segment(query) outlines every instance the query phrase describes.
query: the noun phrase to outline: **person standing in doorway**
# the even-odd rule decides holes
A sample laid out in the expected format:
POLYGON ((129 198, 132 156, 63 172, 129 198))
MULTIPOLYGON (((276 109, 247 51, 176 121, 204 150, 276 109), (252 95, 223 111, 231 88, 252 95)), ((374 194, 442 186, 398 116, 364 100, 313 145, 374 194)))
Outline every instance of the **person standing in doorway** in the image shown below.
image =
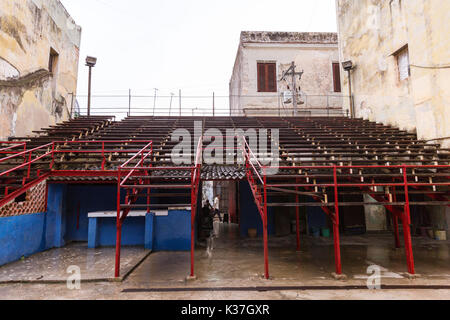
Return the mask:
POLYGON ((214 226, 213 224, 214 234, 217 239, 219 237, 220 229, 221 218, 220 211, 220 196, 217 195, 214 199, 213 206, 213 212, 214 226))
POLYGON ((218 216, 220 221, 223 222, 221 217, 220 210, 220 197, 221 196, 217 195, 214 200, 213 209, 214 207, 214 216, 218 216))

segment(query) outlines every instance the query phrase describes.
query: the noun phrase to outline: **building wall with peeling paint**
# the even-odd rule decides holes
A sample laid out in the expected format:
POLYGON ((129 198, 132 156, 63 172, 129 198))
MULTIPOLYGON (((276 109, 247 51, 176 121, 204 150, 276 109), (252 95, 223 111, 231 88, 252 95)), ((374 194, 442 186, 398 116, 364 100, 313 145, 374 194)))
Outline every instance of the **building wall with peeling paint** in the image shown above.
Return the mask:
POLYGON ((81 29, 73 20, 58 0, 9 0, 0 2, 0 141, 12 136, 24 137, 32 134, 32 132, 69 118, 73 94, 76 94, 77 78, 81 29), (51 53, 53 57, 53 70, 49 70, 51 53))
MULTIPOLYGON (((296 64, 298 71, 305 71, 299 84, 305 98, 301 99, 306 103, 302 107, 325 107, 329 105, 333 107, 341 107, 345 102, 342 93, 334 93, 332 63, 339 63, 339 55, 337 39, 337 33, 306 33, 284 32, 242 32, 232 76, 230 82, 230 107, 234 115, 257 115, 278 114, 278 109, 285 110, 289 109, 292 114, 292 104, 286 104, 284 109, 281 95, 284 91, 288 91, 288 82, 278 81, 278 92, 258 92, 257 67, 258 62, 276 62, 277 68, 276 72, 277 80, 280 80, 284 72, 289 69, 293 60, 296 64)), ((283 114, 288 111, 282 111, 283 114)))
MULTIPOLYGON (((341 61, 352 60, 356 67, 351 73, 356 116, 417 132, 419 139, 436 139, 450 136, 450 40, 448 26, 450 19, 450 1, 434 0, 336 0, 341 61), (400 81, 396 52, 407 45, 409 53, 410 77, 400 81)), ((344 90, 348 90, 348 77, 344 75, 344 90)), ((443 140, 442 145, 450 147, 450 140, 443 140)))

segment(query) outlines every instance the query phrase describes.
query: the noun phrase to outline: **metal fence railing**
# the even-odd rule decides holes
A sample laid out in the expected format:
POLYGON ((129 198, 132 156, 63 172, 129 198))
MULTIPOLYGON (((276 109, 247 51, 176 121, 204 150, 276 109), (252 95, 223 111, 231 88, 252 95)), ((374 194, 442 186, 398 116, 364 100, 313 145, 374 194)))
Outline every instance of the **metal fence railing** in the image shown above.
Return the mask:
MULTIPOLYGON (((200 117, 207 116, 211 117, 218 116, 283 116, 287 117, 294 116, 345 116, 349 97, 334 94, 326 95, 302 95, 299 99, 298 107, 294 108, 291 102, 285 100, 283 94, 274 94, 227 96, 219 96, 215 95, 207 96, 183 96, 179 95, 161 96, 139 95, 91 95, 91 102, 90 115, 114 115, 119 120, 129 116, 168 116, 200 117)), ((79 95, 74 100, 71 110, 71 117, 88 115, 87 96, 79 95)))

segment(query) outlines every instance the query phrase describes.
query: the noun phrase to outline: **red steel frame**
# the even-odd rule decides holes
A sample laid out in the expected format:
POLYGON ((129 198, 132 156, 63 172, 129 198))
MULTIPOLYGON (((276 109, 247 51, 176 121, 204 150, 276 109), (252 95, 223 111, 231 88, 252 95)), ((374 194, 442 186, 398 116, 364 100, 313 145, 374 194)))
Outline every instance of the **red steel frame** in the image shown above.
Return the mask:
POLYGON ((41 170, 37 170, 37 177, 31 181, 31 168, 32 164, 51 155, 53 159, 54 151, 54 143, 50 143, 30 150, 23 151, 7 157, 0 159, 0 163, 6 162, 18 158, 24 158, 24 163, 15 167, 11 169, 6 170, 0 173, 0 177, 8 178, 10 174, 16 171, 26 168, 26 171, 22 179, 22 187, 10 193, 8 187, 5 188, 5 192, 4 197, 0 201, 0 207, 8 203, 24 193, 31 188, 35 186, 48 178, 51 174, 53 163, 53 161, 50 165, 49 172, 41 174, 41 170), (33 153, 40 151, 48 150, 51 149, 51 151, 48 151, 41 155, 36 155, 36 158, 33 159, 33 153))
POLYGON ((262 220, 263 226, 264 261, 264 275, 267 280, 270 277, 269 272, 268 249, 268 232, 267 209, 267 180, 266 169, 262 166, 244 138, 242 138, 243 142, 242 145, 242 149, 245 161, 246 171, 247 178, 252 192, 254 196, 256 205, 260 214, 262 220), (258 187, 258 182, 263 185, 263 191, 262 195, 258 187), (260 171, 262 171, 263 177, 254 165, 255 162, 260 171))
POLYGON ((117 170, 105 170, 106 156, 107 153, 129 153, 138 152, 141 150, 108 150, 106 146, 113 143, 117 144, 122 143, 148 143, 152 141, 141 141, 119 140, 115 141, 55 141, 30 150, 26 150, 26 143, 10 142, 2 142, 2 143, 14 145, 0 150, 14 154, 0 159, 0 163, 19 158, 24 158, 24 163, 15 167, 0 173, 0 177, 8 177, 12 173, 24 168, 28 168, 22 180, 22 187, 14 192, 9 193, 8 188, 5 189, 5 197, 0 200, 0 207, 3 206, 24 193, 33 187, 50 177, 105 177, 117 177, 117 170), (67 153, 82 153, 103 154, 102 170, 53 170, 56 154, 64 154, 67 153), (51 156, 51 161, 48 168, 48 172, 42 175, 42 170, 37 170, 37 176, 34 180, 30 181, 31 175, 32 165, 38 161, 51 156), (79 145, 78 149, 58 150, 59 146, 66 146, 68 145, 79 145), (94 145, 96 144, 101 146, 97 149, 87 150, 80 149, 85 145, 94 145), (23 147, 26 151, 18 152, 9 151, 18 146, 23 147), (41 154, 33 155, 40 152, 41 154))
POLYGON ((201 176, 201 170, 203 154, 203 137, 201 137, 197 145, 197 151, 195 161, 195 165, 192 169, 191 192, 191 269, 190 276, 193 277, 195 276, 195 269, 194 271, 195 263, 195 223, 197 211, 198 196, 199 192, 201 176))
MULTIPOLYGON (((149 172, 156 169, 175 170, 191 170, 191 276, 194 276, 195 222, 200 181, 203 143, 203 136, 199 142, 194 166, 190 167, 143 167, 145 160, 153 155, 153 143, 149 141, 68 141, 54 142, 26 151, 26 143, 6 142, 12 146, 0 149, 0 154, 14 154, 0 159, 0 163, 20 157, 24 159, 24 163, 13 168, 0 173, 0 177, 7 177, 13 172, 27 167, 26 172, 23 178, 21 188, 11 193, 6 188, 5 197, 0 202, 0 207, 4 205, 36 185, 52 176, 65 177, 118 177, 117 206, 117 231, 115 276, 120 277, 120 259, 121 227, 131 209, 124 210, 124 214, 121 216, 120 192, 129 178, 141 170, 150 177, 149 172), (54 170, 55 155, 65 153, 99 153, 103 154, 102 170, 54 170), (105 170, 106 158, 105 153, 135 153, 134 156, 116 170, 105 170), (142 150, 107 150, 106 145, 111 143, 148 143, 142 150), (35 162, 51 156, 48 172, 42 174, 42 170, 37 170, 37 177, 31 181, 31 167, 35 162), (101 149, 86 150, 80 149, 86 144, 101 144, 101 149), (59 145, 79 145, 78 149, 64 150, 58 150, 59 145), (134 160, 141 156, 139 163, 134 167, 126 167, 134 160), (24 147, 24 152, 12 151, 18 147, 24 147), (123 172, 128 172, 125 180, 121 181, 123 172), (43 154, 37 154, 33 160, 33 154, 39 152, 43 154)), ((342 270, 340 250, 338 188, 356 187, 366 190, 376 187, 393 187, 394 204, 396 202, 396 187, 404 188, 405 196, 405 202, 403 210, 380 196, 372 195, 377 201, 386 203, 385 207, 393 214, 396 247, 400 246, 398 227, 398 218, 402 221, 404 234, 405 248, 409 274, 415 274, 415 270, 410 228, 411 222, 409 192, 409 187, 414 188, 440 186, 450 186, 450 183, 413 183, 408 181, 408 169, 450 169, 449 165, 394 165, 390 166, 296 166, 276 167, 275 169, 298 170, 307 169, 333 169, 333 183, 315 184, 302 184, 298 183, 302 176, 297 177, 296 192, 301 188, 322 187, 334 188, 334 212, 324 205, 322 209, 332 218, 333 225, 336 271, 338 275, 342 274, 342 270), (375 168, 394 169, 400 169, 403 177, 402 182, 382 183, 338 183, 338 170, 371 169, 375 168)), ((267 169, 275 168, 260 165, 261 164, 244 139, 243 150, 247 177, 263 223, 264 241, 264 259, 265 277, 269 279, 267 204, 267 189, 282 186, 267 183, 267 169), (257 185, 262 185, 262 192, 257 185)), ((132 194, 128 190, 126 199, 127 203, 132 204, 137 200, 138 188, 131 188, 132 194)), ((297 207, 297 250, 300 250, 300 234, 299 211, 297 207)), ((147 209, 150 210, 150 189, 147 189, 147 209)), ((423 192, 431 198, 436 198, 433 194, 423 192)), ((140 179, 139 184, 144 183, 146 179, 140 179)), ((317 195, 314 200, 323 201, 317 195)), ((298 192, 295 200, 299 201, 298 192)))
MULTIPOLYGON (((117 224, 116 247, 115 274, 116 278, 120 277, 120 264, 121 242, 121 232, 123 223, 131 210, 130 208, 122 210, 121 199, 121 189, 127 189, 127 193, 125 201, 128 205, 134 204, 141 189, 126 185, 128 179, 142 170, 149 179, 141 178, 138 184, 149 183, 151 176, 150 172, 157 170, 187 170, 191 171, 191 182, 190 186, 191 192, 191 269, 190 276, 194 278, 195 272, 194 268, 195 258, 195 223, 196 217, 198 196, 201 177, 202 148, 203 138, 200 138, 197 148, 197 152, 195 160, 195 165, 191 167, 154 167, 150 165, 147 167, 143 167, 146 159, 152 156, 153 152, 152 142, 148 145, 124 164, 118 168, 117 177, 118 175, 117 200, 117 224), (137 165, 133 167, 127 167, 130 162, 138 158, 141 157, 141 159, 137 165), (126 175, 122 181, 122 173, 126 175), (130 189, 132 190, 130 196, 130 189)), ((150 188, 147 188, 147 212, 150 213, 150 188)))
MULTIPOLYGON (((124 209, 122 213, 121 198, 121 188, 127 188, 127 193, 125 201, 128 205, 136 202, 137 196, 140 192, 138 188, 133 188, 130 196, 130 189, 124 186, 131 176, 140 171, 144 170, 145 174, 148 175, 148 170, 151 169, 151 164, 145 168, 143 167, 146 159, 152 156, 153 152, 153 143, 151 142, 135 155, 118 168, 117 175, 118 180, 117 193, 117 208, 116 231, 116 247, 115 270, 115 276, 116 278, 120 276, 120 265, 121 243, 122 226, 131 209, 124 209), (140 157, 139 163, 132 167, 127 167, 131 162, 140 157), (125 172, 125 177, 122 182, 122 172, 125 172)), ((147 210, 149 210, 150 200, 150 190, 147 188, 147 210)), ((139 183, 141 184, 144 182, 140 178, 139 183)))
MULTIPOLYGON (((333 169, 333 183, 316 184, 303 184, 299 183, 299 178, 305 178, 300 176, 296 180, 295 188, 297 192, 300 187, 306 188, 317 187, 326 187, 333 188, 334 194, 334 213, 326 206, 321 208, 329 215, 333 222, 333 234, 334 242, 336 275, 342 275, 342 265, 341 260, 339 227, 340 223, 339 210, 339 188, 352 187, 364 188, 385 187, 394 187, 394 204, 396 200, 395 188, 400 187, 404 188, 405 198, 405 202, 403 210, 398 209, 397 206, 391 205, 385 200, 381 198, 373 196, 377 201, 386 202, 386 207, 394 216, 395 239, 396 247, 400 247, 398 227, 398 219, 400 218, 403 224, 406 257, 407 259, 408 272, 413 275, 415 274, 415 269, 410 227, 411 225, 411 216, 409 194, 409 188, 441 186, 450 186, 450 183, 413 183, 408 181, 408 169, 450 169, 450 165, 417 165, 365 166, 296 166, 274 167, 261 166, 257 158, 252 151, 244 139, 243 151, 246 162, 246 171, 248 180, 263 222, 264 234, 264 254, 265 276, 269 280, 267 225, 267 189, 279 187, 284 185, 270 184, 267 183, 267 169, 288 170, 321 169, 333 169), (377 169, 375 168, 392 169, 400 169, 402 174, 402 182, 382 183, 353 183, 355 182, 341 183, 338 180, 338 170, 367 169, 377 169), (262 176, 258 171, 254 164, 256 163, 262 176), (262 186, 262 195, 258 183, 262 186)), ((297 250, 300 250, 299 215, 299 210, 297 206, 297 250)), ((297 204, 299 199, 298 192, 296 196, 297 204)), ((321 200, 317 197, 313 197, 318 201, 321 200)))

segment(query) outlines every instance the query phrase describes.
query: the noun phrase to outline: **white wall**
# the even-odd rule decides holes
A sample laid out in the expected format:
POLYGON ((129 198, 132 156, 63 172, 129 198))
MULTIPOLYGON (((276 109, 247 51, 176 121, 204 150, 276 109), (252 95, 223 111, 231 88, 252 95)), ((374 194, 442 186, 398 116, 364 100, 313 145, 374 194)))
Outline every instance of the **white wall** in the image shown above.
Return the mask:
MULTIPOLYGON (((280 81, 278 93, 264 93, 258 92, 257 81, 257 62, 277 62, 277 77, 279 81, 284 71, 288 69, 294 60, 297 66, 297 71, 305 71, 299 84, 303 92, 309 96, 307 103, 311 106, 318 107, 327 107, 327 95, 342 95, 334 93, 332 66, 332 62, 339 62, 338 45, 278 44, 268 44, 260 43, 248 44, 244 43, 239 50, 230 86, 231 94, 241 96, 239 100, 232 99, 232 110, 245 110, 248 115, 251 109, 273 109, 277 110, 280 105, 279 93, 287 90, 287 83, 280 81)), ((342 98, 336 98, 329 101, 332 106, 342 106, 342 98)), ((292 108, 292 104, 286 107, 292 108)), ((251 114, 259 114, 255 111, 251 114)), ((343 74, 341 70, 341 79, 343 74)))

